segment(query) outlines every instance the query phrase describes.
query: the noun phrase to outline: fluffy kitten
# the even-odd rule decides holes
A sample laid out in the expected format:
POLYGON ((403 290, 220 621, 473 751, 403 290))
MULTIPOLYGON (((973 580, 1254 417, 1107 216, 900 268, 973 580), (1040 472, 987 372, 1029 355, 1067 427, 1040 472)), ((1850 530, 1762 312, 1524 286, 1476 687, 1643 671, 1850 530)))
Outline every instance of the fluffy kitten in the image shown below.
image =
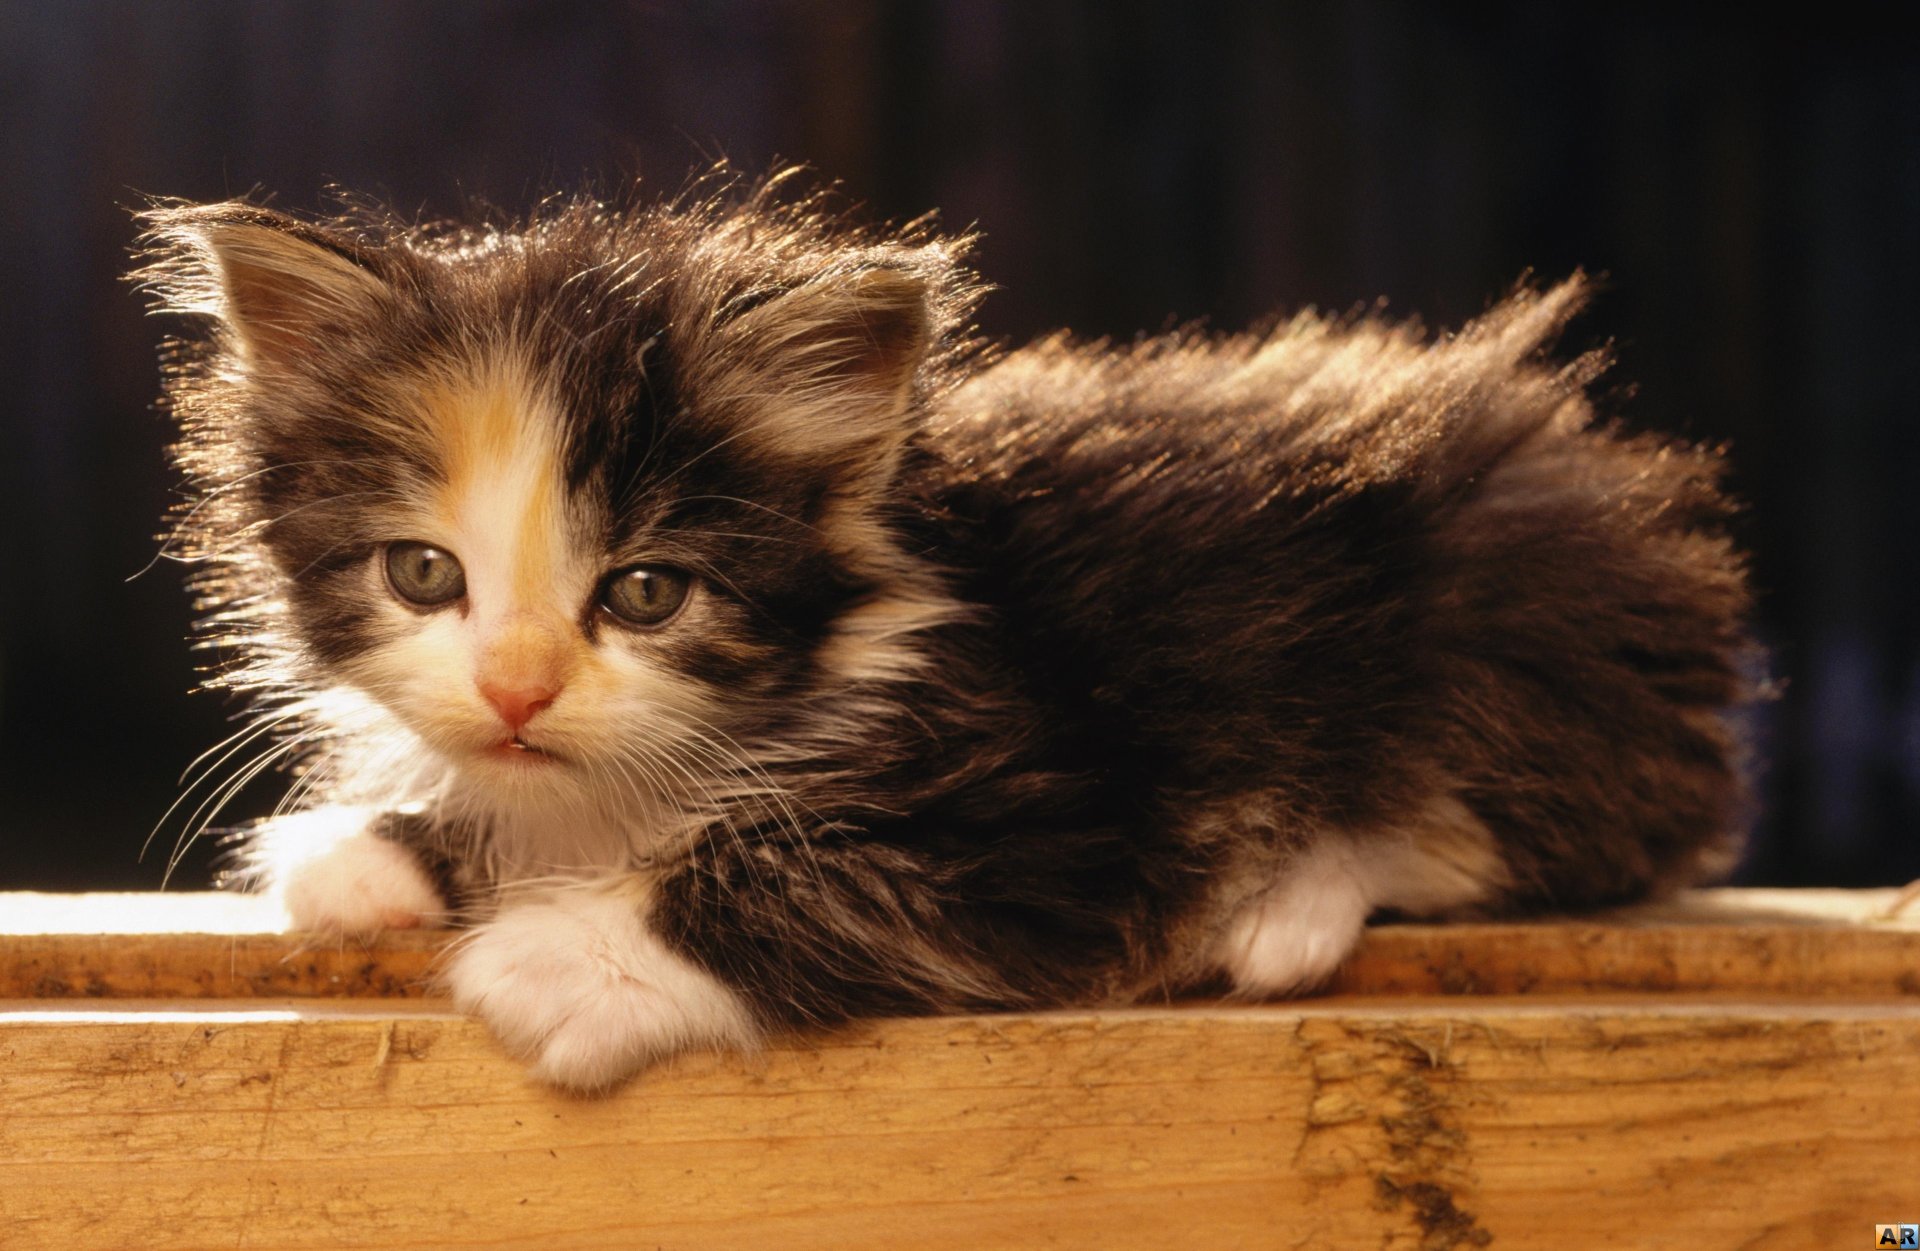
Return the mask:
POLYGON ((472 927, 445 967, 452 994, 553 1083, 604 1088, 662 1055, 864 1016, 1137 1001, 1224 980, 1248 996, 1308 988, 1335 969, 1372 913, 1449 915, 1600 906, 1683 884, 1725 862, 1742 797, 1727 714, 1743 697, 1745 585, 1712 452, 1599 426, 1583 392, 1603 362, 1550 363, 1539 352, 1582 301, 1580 281, 1516 295, 1459 333, 1432 341, 1404 326, 1303 316, 1263 334, 1178 333, 1122 347, 1058 337, 996 356, 968 337, 979 286, 962 264, 967 240, 862 230, 760 188, 636 209, 565 201, 511 227, 418 229, 368 211, 314 223, 241 202, 153 209, 143 281, 163 311, 204 319, 167 378, 193 498, 176 526, 213 629, 234 659, 217 681, 247 690, 301 767, 297 809, 253 833, 246 878, 283 893, 299 926, 355 931, 456 919, 472 927))

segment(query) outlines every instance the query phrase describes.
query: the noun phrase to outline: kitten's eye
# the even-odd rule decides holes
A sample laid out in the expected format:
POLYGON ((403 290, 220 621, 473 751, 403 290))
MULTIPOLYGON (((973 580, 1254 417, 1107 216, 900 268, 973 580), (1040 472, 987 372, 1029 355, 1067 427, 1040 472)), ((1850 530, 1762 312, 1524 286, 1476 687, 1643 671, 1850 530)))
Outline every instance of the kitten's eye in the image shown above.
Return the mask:
POLYGON ((672 617, 685 602, 691 587, 691 575, 685 571, 665 566, 650 565, 636 567, 616 573, 609 579, 601 595, 601 606, 623 623, 641 626, 659 625, 672 617))
POLYGON ((458 560, 450 553, 418 541, 401 541, 388 544, 385 565, 388 583, 398 597, 416 606, 435 607, 449 603, 463 596, 466 590, 464 572, 458 560))

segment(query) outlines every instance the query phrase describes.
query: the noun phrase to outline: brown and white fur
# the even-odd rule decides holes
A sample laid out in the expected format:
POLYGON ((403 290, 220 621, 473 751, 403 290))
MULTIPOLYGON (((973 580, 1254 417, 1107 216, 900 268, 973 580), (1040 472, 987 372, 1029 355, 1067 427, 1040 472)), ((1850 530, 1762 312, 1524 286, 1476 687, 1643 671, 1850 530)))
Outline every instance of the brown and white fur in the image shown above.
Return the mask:
POLYGON ((217 680, 249 692, 299 778, 289 812, 251 832, 240 879, 283 896, 298 926, 347 932, 446 922, 470 927, 444 971, 454 997, 553 1083, 602 1089, 661 1056, 869 1015, 1136 1001, 1223 982, 1251 996, 1309 989, 1337 967, 1371 914, 1456 915, 1599 906, 1688 883, 1726 860, 1742 799, 1728 712, 1744 698, 1746 591, 1712 452, 1599 424, 1584 392, 1603 362, 1540 354, 1584 297, 1581 281, 1516 294, 1461 332, 1437 339, 1383 321, 1301 317, 1256 334, 1179 333, 1121 346, 1057 338, 999 353, 969 337, 979 287, 961 264, 968 240, 859 229, 769 184, 645 207, 562 201, 517 224, 417 229, 370 210, 310 222, 243 202, 154 208, 143 280, 162 310, 200 319, 167 379, 191 495, 175 531, 228 664, 217 680), (421 545, 458 560, 463 592, 433 606, 407 600, 393 561, 421 545), (613 610, 615 584, 637 568, 687 592, 670 619, 637 626, 613 610))

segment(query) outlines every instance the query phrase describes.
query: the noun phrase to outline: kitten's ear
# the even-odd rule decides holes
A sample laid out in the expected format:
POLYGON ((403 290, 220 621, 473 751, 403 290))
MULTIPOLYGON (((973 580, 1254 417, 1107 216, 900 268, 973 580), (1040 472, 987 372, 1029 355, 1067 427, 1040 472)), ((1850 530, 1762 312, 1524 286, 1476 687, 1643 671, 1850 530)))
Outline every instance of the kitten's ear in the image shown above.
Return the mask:
POLYGON ((885 267, 821 278, 783 293, 734 318, 723 331, 731 359, 752 363, 755 373, 776 375, 780 388, 756 433, 783 452, 813 458, 866 460, 875 453, 889 463, 910 430, 910 396, 915 376, 929 349, 933 323, 926 281, 911 272, 885 267))
POLYGON ((155 296, 159 311, 208 315, 224 326, 249 364, 278 368, 294 367, 313 355, 316 338, 366 318, 392 296, 392 288, 375 271, 367 252, 350 240, 290 216, 238 201, 219 204, 170 206, 143 212, 147 263, 133 276, 155 296))

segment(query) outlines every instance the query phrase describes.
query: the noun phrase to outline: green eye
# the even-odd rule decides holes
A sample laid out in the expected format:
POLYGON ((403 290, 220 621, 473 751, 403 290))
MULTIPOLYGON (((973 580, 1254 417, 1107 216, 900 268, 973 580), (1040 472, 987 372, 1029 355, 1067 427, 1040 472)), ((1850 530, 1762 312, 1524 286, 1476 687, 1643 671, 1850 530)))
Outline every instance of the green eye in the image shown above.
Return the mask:
POLYGON ((388 544, 386 552, 385 569, 389 586, 400 599, 419 607, 437 607, 463 597, 466 591, 464 572, 458 560, 450 553, 418 541, 401 541, 388 544))
POLYGON ((601 595, 601 606, 623 623, 639 626, 651 626, 664 623, 678 611, 688 597, 692 580, 688 572, 665 566, 638 566, 614 574, 608 581, 601 595))

